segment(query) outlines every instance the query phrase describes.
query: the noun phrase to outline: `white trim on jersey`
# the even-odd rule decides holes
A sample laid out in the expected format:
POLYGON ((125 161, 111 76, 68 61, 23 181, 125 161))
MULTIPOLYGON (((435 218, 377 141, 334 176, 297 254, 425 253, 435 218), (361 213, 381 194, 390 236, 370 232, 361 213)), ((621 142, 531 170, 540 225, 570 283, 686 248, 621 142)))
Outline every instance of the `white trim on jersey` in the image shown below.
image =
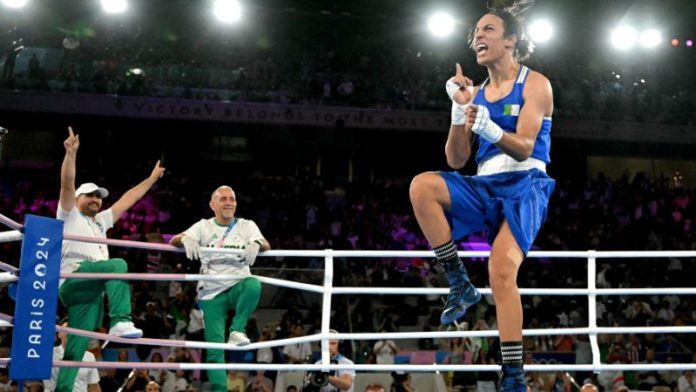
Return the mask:
POLYGON ((522 69, 520 72, 518 77, 516 81, 516 84, 522 84, 525 82, 527 75, 529 72, 529 68, 525 67, 527 66, 522 65, 522 69))

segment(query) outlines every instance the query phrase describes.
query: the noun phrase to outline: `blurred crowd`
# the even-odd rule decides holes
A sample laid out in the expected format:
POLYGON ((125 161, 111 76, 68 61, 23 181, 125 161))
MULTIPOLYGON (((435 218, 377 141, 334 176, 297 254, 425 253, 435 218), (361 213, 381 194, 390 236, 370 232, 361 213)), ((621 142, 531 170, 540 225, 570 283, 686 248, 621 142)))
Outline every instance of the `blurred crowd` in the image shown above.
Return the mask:
MULTIPOLYGON (((334 105, 388 109, 443 111, 449 108, 443 84, 453 73, 455 61, 462 63, 467 74, 478 83, 484 80, 483 70, 477 66, 463 44, 455 49, 447 49, 384 35, 378 40, 359 35, 353 39, 336 39, 333 33, 311 38, 299 27, 291 31, 273 31, 257 37, 221 37, 219 32, 202 32, 198 35, 166 33, 149 26, 95 26, 82 35, 36 29, 25 34, 12 29, 0 35, 0 42, 7 42, 7 48, 0 57, 4 65, 0 87, 8 89, 133 96, 171 97, 202 100, 287 103, 311 105, 334 105)), ((612 56, 594 56, 589 59, 579 52, 539 48, 527 65, 548 75, 555 89, 555 117, 613 121, 631 121, 688 125, 694 123, 694 78, 688 61, 677 57, 669 61, 657 57, 648 61, 622 62, 612 56)))
MULTIPOLYGON (((238 215, 255 220, 275 249, 423 250, 429 248, 412 215, 407 197, 409 178, 334 184, 313 176, 288 177, 251 176, 233 184, 239 199, 238 215)), ((652 178, 644 173, 627 174, 616 181, 601 176, 584 182, 559 180, 550 205, 548 220, 536 242, 537 250, 696 250, 696 236, 690 226, 696 215, 695 192, 667 178, 652 178)), ((108 237, 160 243, 202 217, 211 216, 206 204, 210 194, 192 177, 165 178, 121 218, 108 237)), ((419 296, 370 295, 337 298, 333 303, 332 329, 356 332, 438 330, 441 299, 437 295, 419 296)), ((133 282, 133 318, 146 337, 202 340, 202 320, 195 303, 195 284, 179 282, 133 282)), ((691 296, 657 295, 649 296, 599 296, 597 314, 599 326, 675 326, 696 324, 696 301, 691 296)), ((447 287, 440 267, 428 258, 337 260, 334 286, 395 287, 447 287)), ((399 353, 415 351, 444 351, 443 363, 497 363, 498 345, 493 338, 405 341, 343 342, 341 351, 359 363, 390 363, 403 360, 399 353)), ((656 258, 652 259, 600 259, 596 285, 603 288, 694 287, 692 258, 656 258)), ((321 311, 315 299, 289 289, 278 289, 267 303, 263 303, 246 333, 254 342, 316 333, 321 325, 321 311)), ((690 362, 696 345, 693 334, 600 335, 603 363, 690 362)), ((59 184, 39 169, 6 170, 0 178, 0 212, 21 222, 26 213, 55 216, 59 184)), ((588 325, 586 297, 549 296, 524 296, 525 328, 582 327, 588 325)), ((586 260, 530 258, 522 266, 518 280, 521 288, 587 288, 586 260)), ((128 260, 130 272, 197 272, 198 266, 178 254, 111 247, 111 255, 128 260)), ((524 339, 527 361, 545 363, 545 353, 572 353, 571 362, 590 363, 591 352, 587 336, 541 336, 524 339)), ((254 267, 259 275, 322 284, 323 259, 261 258, 254 267)), ((102 382, 120 386, 131 377, 148 377, 169 390, 178 384, 201 388, 202 373, 155 371, 140 373, 102 371, 102 382)), ((204 354, 196 350, 140 347, 119 349, 118 361, 202 361, 204 354)), ((305 362, 319 349, 315 345, 295 357, 290 347, 234 355, 231 360, 249 362, 305 362)), ((625 385, 637 387, 644 384, 676 386, 682 374, 663 372, 628 372, 621 376, 625 385)), ((494 300, 489 296, 465 317, 470 329, 496 329, 494 300)), ((566 375, 529 374, 532 390, 560 390, 570 382, 566 375)), ((481 382, 497 382, 495 373, 462 373, 449 376, 450 385, 474 388, 481 382)), ((91 177, 117 195, 130 186, 119 176, 103 173, 97 177, 92 167, 78 177, 91 177)), ((466 264, 477 287, 487 287, 486 260, 473 259, 466 264)), ((485 234, 477 233, 461 240, 460 249, 485 249, 485 234)), ((3 261, 16 264, 19 257, 18 244, 1 244, 3 261)), ((0 309, 12 315, 15 303, 8 296, 7 287, 0 287, 0 309)), ((11 340, 10 329, 0 331, 0 350, 8 350, 11 340)), ((595 382, 606 390, 613 390, 600 376, 595 382)), ((247 378, 251 375, 231 372, 230 379, 247 378)), ((275 372, 258 373, 274 382, 275 372)), ((94 344, 96 358, 102 358, 98 343, 94 344)), ((592 375, 580 373, 578 382, 592 375)))

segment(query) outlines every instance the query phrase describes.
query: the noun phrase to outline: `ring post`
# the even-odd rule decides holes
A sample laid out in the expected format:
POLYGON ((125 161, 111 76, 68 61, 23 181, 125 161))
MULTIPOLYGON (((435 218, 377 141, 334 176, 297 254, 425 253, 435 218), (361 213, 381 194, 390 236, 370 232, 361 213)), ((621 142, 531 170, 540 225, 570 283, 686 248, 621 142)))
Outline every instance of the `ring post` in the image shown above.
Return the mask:
POLYGON ((56 325, 56 314, 62 245, 63 221, 32 215, 26 215, 25 232, 20 261, 19 281, 17 287, 10 369, 10 378, 16 380, 26 380, 49 379, 51 374, 56 325))

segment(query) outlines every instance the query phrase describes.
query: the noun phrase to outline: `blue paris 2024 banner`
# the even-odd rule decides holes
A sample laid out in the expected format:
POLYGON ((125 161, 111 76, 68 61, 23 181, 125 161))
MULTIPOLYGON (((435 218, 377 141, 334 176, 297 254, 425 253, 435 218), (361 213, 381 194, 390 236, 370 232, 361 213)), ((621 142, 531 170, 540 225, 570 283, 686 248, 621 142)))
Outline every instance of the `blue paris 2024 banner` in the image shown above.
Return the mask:
POLYGON ((63 222, 59 220, 30 215, 26 215, 26 219, 20 264, 19 280, 17 289, 10 368, 10 378, 16 380, 34 380, 49 379, 51 374, 53 347, 55 339, 57 299, 62 246, 63 222))

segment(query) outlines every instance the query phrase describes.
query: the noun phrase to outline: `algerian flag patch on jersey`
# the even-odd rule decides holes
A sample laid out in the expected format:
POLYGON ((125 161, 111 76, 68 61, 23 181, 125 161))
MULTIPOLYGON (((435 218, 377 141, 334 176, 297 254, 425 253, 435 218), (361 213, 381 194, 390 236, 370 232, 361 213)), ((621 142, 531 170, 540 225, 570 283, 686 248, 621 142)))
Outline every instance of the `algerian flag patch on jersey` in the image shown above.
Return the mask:
POLYGON ((519 116, 520 109, 520 105, 516 104, 505 104, 503 110, 503 115, 506 116, 519 116))

